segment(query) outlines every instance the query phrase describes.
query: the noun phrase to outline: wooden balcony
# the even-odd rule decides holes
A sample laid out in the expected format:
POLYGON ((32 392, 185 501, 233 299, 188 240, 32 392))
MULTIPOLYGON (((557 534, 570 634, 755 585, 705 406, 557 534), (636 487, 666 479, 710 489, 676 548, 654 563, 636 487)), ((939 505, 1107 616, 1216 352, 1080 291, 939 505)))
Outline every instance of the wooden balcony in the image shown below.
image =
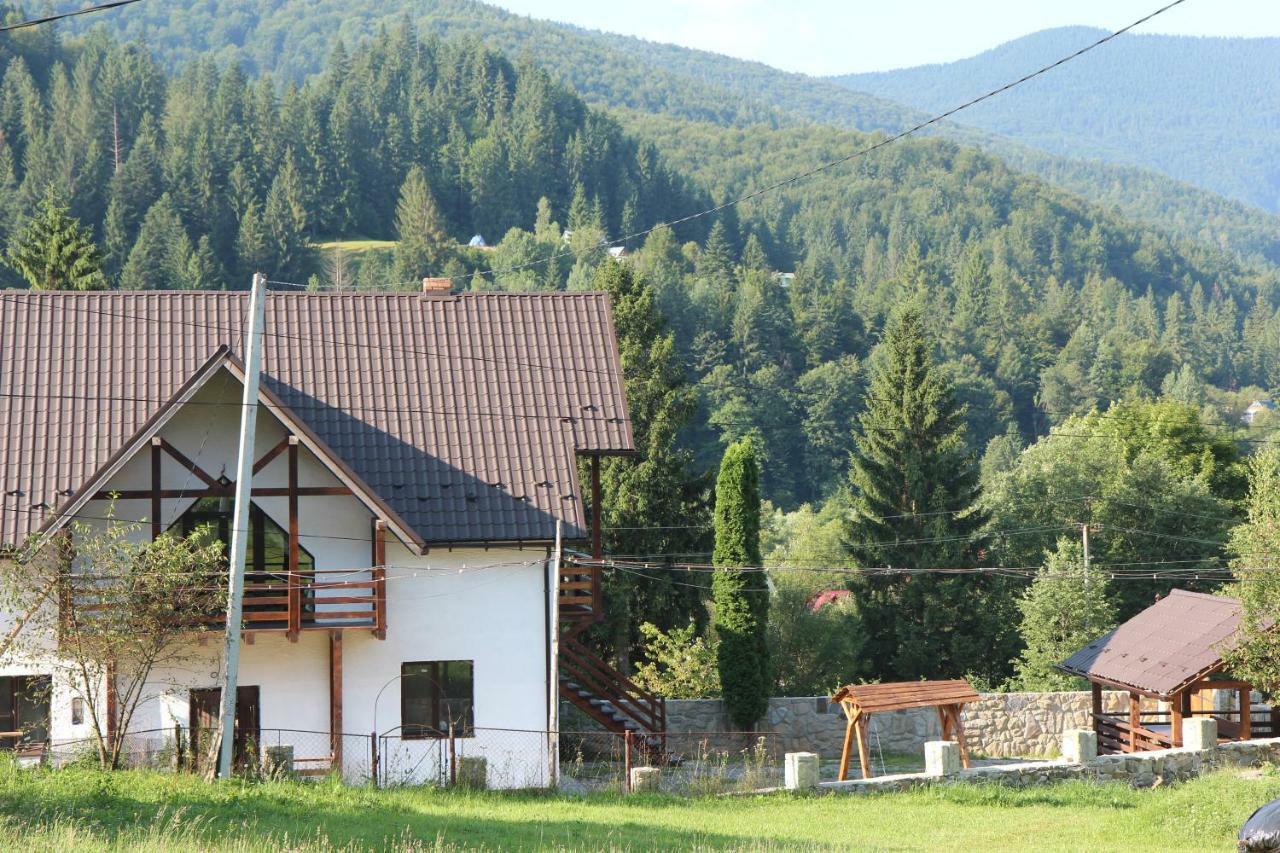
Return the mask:
MULTIPOLYGON (((349 570, 321 570, 305 573, 293 573, 286 571, 247 574, 243 602, 242 624, 244 632, 283 632, 296 639, 300 631, 366 628, 384 638, 387 622, 386 579, 385 568, 374 567, 361 572, 349 570)), ((225 612, 174 613, 175 620, 183 625, 221 631, 225 626, 225 612)), ((83 612, 102 608, 92 598, 92 590, 83 589, 76 592, 77 607, 83 612)))

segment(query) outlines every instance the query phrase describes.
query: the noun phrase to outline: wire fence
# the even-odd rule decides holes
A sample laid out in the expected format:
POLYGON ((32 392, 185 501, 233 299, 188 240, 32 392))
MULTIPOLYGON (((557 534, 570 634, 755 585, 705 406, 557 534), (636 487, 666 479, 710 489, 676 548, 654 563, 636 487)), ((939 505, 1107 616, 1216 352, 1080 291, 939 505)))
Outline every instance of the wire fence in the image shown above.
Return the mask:
MULTIPOLYGON (((600 731, 550 731, 474 727, 427 736, 397 728, 377 735, 272 728, 236 737, 234 771, 241 777, 264 779, 335 779, 351 785, 369 784, 380 787, 425 786, 500 789, 555 788, 566 793, 621 792, 631 790, 633 768, 656 768, 660 791, 693 796, 775 788, 782 785, 783 742, 774 732, 717 732, 666 734, 600 731)), ((211 733, 175 724, 172 728, 129 732, 122 740, 117 767, 208 775, 216 761, 211 733)), ((26 745, 15 753, 18 762, 58 768, 99 765, 99 743, 94 737, 26 745)))

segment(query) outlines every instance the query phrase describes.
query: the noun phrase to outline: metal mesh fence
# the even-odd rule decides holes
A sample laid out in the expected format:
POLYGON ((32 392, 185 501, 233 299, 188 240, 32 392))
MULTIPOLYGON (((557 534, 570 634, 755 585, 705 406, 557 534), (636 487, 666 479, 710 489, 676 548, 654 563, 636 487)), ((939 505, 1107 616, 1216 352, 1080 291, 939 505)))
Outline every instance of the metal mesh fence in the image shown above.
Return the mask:
MULTIPOLYGON (((236 774, 255 779, 313 779, 335 777, 346 783, 386 786, 430 785, 498 789, 555 788, 568 793, 629 790, 631 769, 650 766, 659 769, 659 791, 685 795, 708 795, 776 787, 782 784, 782 741, 774 732, 686 733, 666 735, 620 734, 603 730, 554 732, 476 727, 450 736, 426 737, 393 730, 379 736, 287 729, 263 729, 236 742, 236 774)), ((183 726, 130 733, 125 736, 119 760, 120 767, 176 772, 206 773, 215 761, 211 741, 183 726)), ((90 738, 41 744, 18 754, 18 761, 59 767, 99 765, 98 742, 90 738)))

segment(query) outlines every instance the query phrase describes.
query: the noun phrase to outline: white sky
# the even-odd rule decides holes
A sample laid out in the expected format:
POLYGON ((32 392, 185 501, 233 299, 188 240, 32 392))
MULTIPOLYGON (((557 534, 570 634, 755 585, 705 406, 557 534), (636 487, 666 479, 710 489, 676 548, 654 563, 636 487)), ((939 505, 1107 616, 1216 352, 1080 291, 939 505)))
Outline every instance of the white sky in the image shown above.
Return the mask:
MULTIPOLYGON (((788 70, 817 74, 834 74, 888 69, 964 58, 1036 30, 1081 23, 1114 31, 1164 5, 1165 0, 844 0, 588 0, 490 0, 512 12, 750 59, 788 70)), ((1137 31, 1197 35, 1280 36, 1280 0, 1187 0, 1137 31)))

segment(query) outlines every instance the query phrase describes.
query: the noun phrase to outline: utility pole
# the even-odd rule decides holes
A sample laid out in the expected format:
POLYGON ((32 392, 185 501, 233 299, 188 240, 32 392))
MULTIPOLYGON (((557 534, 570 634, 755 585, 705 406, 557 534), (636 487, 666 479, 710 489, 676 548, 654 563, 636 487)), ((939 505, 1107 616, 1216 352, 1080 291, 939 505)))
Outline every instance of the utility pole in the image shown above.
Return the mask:
POLYGON ((224 676, 221 690, 219 778, 230 778, 232 771, 237 703, 238 672, 245 570, 259 384, 262 357, 266 287, 266 277, 259 273, 254 276, 249 303, 244 359, 245 368, 229 561, 229 582, 227 603, 224 676))

